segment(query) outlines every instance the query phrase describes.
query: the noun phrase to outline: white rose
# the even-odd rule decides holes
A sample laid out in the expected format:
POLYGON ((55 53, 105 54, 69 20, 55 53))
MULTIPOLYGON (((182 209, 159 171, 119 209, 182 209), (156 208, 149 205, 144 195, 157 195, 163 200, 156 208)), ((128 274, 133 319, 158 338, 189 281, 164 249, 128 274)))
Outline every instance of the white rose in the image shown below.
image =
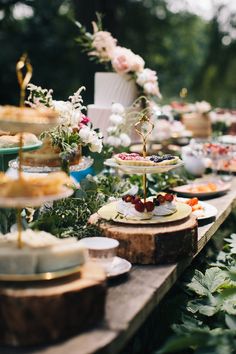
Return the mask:
POLYGON ((127 134, 123 133, 121 134, 120 135, 121 145, 125 147, 127 147, 131 144, 131 140, 129 136, 127 134))
POLYGON ((118 114, 112 114, 109 118, 109 119, 114 125, 118 125, 122 124, 124 120, 122 116, 118 114))
POLYGON ((112 113, 116 114, 121 115, 124 113, 125 109, 123 105, 119 103, 114 103, 113 102, 112 107, 111 109, 112 113))
POLYGON ((74 127, 78 127, 78 126, 80 122, 82 117, 81 116, 81 112, 78 110, 74 110, 72 113, 70 121, 71 126, 74 127))
POLYGON ((80 137, 84 143, 88 143, 89 142, 90 134, 91 132, 89 127, 85 126, 83 127, 79 130, 79 133, 78 133, 80 137))
POLYGON ((111 145, 112 146, 116 147, 120 146, 121 142, 121 139, 117 137, 113 136, 109 136, 107 139, 107 144, 111 145))
POLYGON ((112 134, 116 132, 117 131, 117 127, 115 126, 111 126, 107 128, 107 132, 108 134, 112 134))
POLYGON ((97 139, 97 141, 91 144, 89 148, 91 152, 96 152, 101 153, 103 145, 102 143, 102 139, 97 139))

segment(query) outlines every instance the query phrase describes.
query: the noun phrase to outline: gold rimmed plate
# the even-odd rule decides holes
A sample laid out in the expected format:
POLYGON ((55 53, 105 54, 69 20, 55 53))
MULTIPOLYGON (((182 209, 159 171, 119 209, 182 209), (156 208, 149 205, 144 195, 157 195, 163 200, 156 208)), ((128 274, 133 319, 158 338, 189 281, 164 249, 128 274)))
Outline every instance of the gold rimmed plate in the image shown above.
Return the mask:
POLYGON ((109 221, 113 221, 119 223, 132 224, 141 224, 145 225, 160 224, 179 221, 184 219, 188 217, 192 213, 192 209, 189 205, 177 202, 176 205, 177 209, 176 212, 170 215, 164 216, 154 216, 150 219, 142 220, 132 219, 128 219, 117 212, 117 201, 113 202, 105 205, 98 210, 98 215, 103 219, 109 221))
POLYGON ((5 282, 28 282, 47 281, 62 278, 78 274, 79 275, 82 266, 80 265, 81 266, 77 266, 64 269, 56 271, 40 273, 30 274, 1 274, 0 272, 0 281, 5 282))

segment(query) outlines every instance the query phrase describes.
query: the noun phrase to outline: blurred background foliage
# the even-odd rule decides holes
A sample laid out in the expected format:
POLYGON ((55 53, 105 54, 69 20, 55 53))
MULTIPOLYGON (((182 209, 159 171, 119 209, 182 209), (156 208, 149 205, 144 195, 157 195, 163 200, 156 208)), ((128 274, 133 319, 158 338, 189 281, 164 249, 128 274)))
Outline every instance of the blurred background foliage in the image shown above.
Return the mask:
MULTIPOLYGON (((187 87, 189 92, 189 100, 207 100, 215 106, 236 107, 236 40, 231 38, 220 26, 220 20, 225 10, 223 5, 216 6, 213 18, 207 21, 201 17, 187 11, 172 12, 168 4, 168 0, 55 0, 51 1, 33 0, 20 1, 10 0, 0 0, 0 104, 18 104, 18 90, 15 73, 15 63, 23 52, 28 53, 34 68, 34 74, 32 82, 43 87, 52 88, 56 99, 65 99, 81 85, 85 85, 87 89, 84 97, 87 104, 93 102, 93 77, 95 72, 104 68, 89 62, 87 55, 82 53, 75 40, 78 30, 72 20, 77 19, 91 31, 91 21, 95 19, 96 11, 104 14, 104 28, 110 31, 118 40, 120 45, 128 47, 145 59, 147 67, 157 70, 164 102, 177 98, 182 87, 187 87)), ((227 20, 231 27, 236 28, 236 14, 229 13, 227 20)))

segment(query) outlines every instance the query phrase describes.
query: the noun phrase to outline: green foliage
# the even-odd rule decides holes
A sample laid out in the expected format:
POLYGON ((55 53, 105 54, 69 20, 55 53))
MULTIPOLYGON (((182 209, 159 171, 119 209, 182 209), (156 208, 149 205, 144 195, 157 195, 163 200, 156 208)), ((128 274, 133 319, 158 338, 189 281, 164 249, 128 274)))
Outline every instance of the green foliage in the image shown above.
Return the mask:
POLYGON ((89 223, 88 220, 91 215, 97 212, 100 207, 108 201, 109 197, 117 197, 130 188, 130 183, 122 180, 116 176, 110 176, 107 178, 103 176, 94 178, 89 176, 80 182, 80 188, 76 190, 73 196, 64 200, 56 201, 53 203, 52 207, 47 207, 37 214, 36 213, 36 218, 30 226, 34 229, 44 230, 62 238, 69 237, 76 237, 79 239, 85 237, 98 235, 99 231, 98 227, 89 223))
POLYGON ((168 339, 166 343, 156 354, 160 354, 177 352, 181 353, 181 350, 191 349, 191 353, 202 354, 220 354, 224 353, 231 354, 235 353, 236 339, 236 276, 236 257, 235 255, 236 235, 232 234, 226 241, 229 245, 224 247, 224 251, 221 251, 217 257, 216 262, 212 265, 203 274, 200 270, 195 270, 194 274, 186 284, 184 288, 188 297, 186 303, 185 309, 182 313, 181 322, 177 324, 172 325, 172 329, 175 335, 168 339))
MULTIPOLYGON (((186 184, 188 179, 192 179, 192 177, 183 170, 182 170, 178 172, 180 173, 173 172, 169 172, 164 174, 154 174, 150 175, 150 174, 147 175, 148 191, 148 196, 150 196, 154 195, 158 192, 160 191, 164 191, 177 186, 181 185, 186 184)), ((143 187, 142 186, 142 176, 138 175, 131 175, 129 179, 130 179, 131 184, 136 184, 139 188, 139 195, 141 192, 143 187)))

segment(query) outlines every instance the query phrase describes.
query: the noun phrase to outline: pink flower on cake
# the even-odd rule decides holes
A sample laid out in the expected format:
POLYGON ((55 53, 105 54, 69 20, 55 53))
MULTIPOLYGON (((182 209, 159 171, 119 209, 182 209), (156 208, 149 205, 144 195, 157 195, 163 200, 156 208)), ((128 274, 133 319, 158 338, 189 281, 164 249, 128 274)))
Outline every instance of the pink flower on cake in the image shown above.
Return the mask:
POLYGON ((158 81, 157 75, 156 72, 150 69, 147 68, 142 71, 138 73, 137 74, 137 79, 136 81, 138 85, 142 86, 146 83, 148 82, 152 82, 154 83, 158 81))
POLYGON ((93 34, 92 48, 93 46, 94 50, 93 51, 89 53, 89 55, 93 55, 99 57, 100 62, 109 62, 113 56, 113 53, 116 47, 116 42, 118 41, 114 38, 112 36, 109 32, 105 31, 98 31, 93 34))
POLYGON ((152 82, 148 82, 144 84, 143 88, 145 93, 149 95, 161 97, 161 96, 158 85, 157 84, 157 83, 152 82))
POLYGON ((123 47, 117 46, 114 51, 112 61, 112 66, 114 70, 118 73, 123 74, 121 73, 136 72, 142 71, 144 66, 144 62, 142 58, 138 55, 134 54, 131 50, 123 47))
POLYGON ((150 69, 146 68, 141 72, 137 73, 137 77, 136 82, 139 86, 143 87, 144 91, 144 93, 148 95, 161 97, 158 84, 158 78, 156 72, 150 69))
POLYGON ((81 124, 85 124, 85 125, 90 122, 90 118, 84 115, 82 117, 81 124))

